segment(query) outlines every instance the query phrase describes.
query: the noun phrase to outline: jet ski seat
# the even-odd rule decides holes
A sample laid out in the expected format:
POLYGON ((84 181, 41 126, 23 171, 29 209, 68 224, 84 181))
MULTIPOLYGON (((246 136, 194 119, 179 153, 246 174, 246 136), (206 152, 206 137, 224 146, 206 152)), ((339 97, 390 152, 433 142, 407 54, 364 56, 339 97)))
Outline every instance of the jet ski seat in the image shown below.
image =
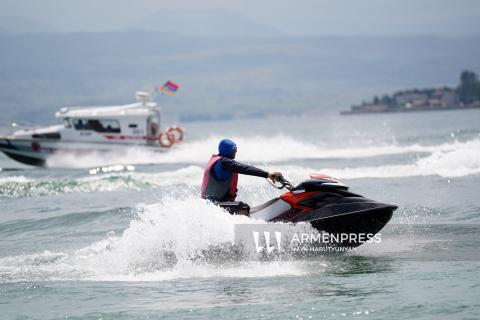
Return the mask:
POLYGON ((247 204, 243 202, 239 201, 225 202, 221 202, 215 203, 226 210, 231 214, 243 215, 247 215, 247 216, 251 214, 259 211, 267 207, 276 202, 279 198, 274 198, 258 206, 252 208, 247 204))
POLYGON ((217 202, 216 204, 226 210, 231 214, 244 215, 248 216, 250 213, 250 206, 247 204, 243 202, 239 201, 232 201, 228 202, 217 202))
POLYGON ((278 198, 274 198, 266 202, 265 203, 255 207, 253 207, 250 209, 250 213, 254 213, 259 211, 269 206, 273 203, 277 201, 280 198, 276 197, 278 198))

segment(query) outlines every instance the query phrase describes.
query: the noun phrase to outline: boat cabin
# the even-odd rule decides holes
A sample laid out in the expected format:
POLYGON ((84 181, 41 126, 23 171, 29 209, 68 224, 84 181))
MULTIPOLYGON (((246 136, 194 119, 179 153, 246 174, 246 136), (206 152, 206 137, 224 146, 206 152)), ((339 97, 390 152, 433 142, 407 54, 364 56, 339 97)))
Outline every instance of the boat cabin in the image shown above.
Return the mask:
POLYGON ((58 118, 62 118, 64 126, 63 130, 61 130, 62 140, 67 141, 116 142, 124 144, 154 144, 160 132, 160 113, 157 107, 156 103, 144 100, 133 104, 118 106, 83 107, 63 108, 54 115, 58 118))

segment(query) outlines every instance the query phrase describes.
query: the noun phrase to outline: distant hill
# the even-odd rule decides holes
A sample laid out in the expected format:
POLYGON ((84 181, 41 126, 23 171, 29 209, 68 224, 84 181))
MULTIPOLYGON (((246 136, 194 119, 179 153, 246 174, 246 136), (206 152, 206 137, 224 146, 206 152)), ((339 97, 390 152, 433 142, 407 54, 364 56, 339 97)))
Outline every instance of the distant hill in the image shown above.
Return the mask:
POLYGON ((263 37, 205 37, 183 36, 160 32, 113 32, 103 33, 41 34, 1 35, 0 68, 1 72, 0 95, 0 107, 1 121, 22 120, 49 122, 54 112, 63 106, 111 104, 132 102, 134 90, 148 89, 169 79, 181 85, 178 94, 159 96, 159 101, 168 116, 173 115, 186 119, 241 116, 301 112, 335 113, 370 96, 415 87, 455 86, 458 82, 458 74, 464 69, 480 72, 480 36, 454 37, 417 36, 413 37, 263 37))
POLYGON ((124 30, 135 30, 158 31, 189 36, 247 36, 251 37, 260 36, 275 36, 282 35, 282 32, 266 25, 255 21, 241 14, 222 9, 208 10, 164 10, 153 13, 125 26, 124 30))
POLYGON ((449 36, 468 35, 480 35, 480 20, 478 15, 465 13, 466 14, 438 17, 437 19, 419 20, 409 25, 402 25, 395 33, 410 34, 417 34, 418 30, 422 30, 422 33, 427 34, 433 34, 449 36))
POLYGON ((0 16, 0 33, 20 34, 23 33, 52 33, 57 31, 54 28, 46 23, 39 21, 31 19, 20 17, 0 16))

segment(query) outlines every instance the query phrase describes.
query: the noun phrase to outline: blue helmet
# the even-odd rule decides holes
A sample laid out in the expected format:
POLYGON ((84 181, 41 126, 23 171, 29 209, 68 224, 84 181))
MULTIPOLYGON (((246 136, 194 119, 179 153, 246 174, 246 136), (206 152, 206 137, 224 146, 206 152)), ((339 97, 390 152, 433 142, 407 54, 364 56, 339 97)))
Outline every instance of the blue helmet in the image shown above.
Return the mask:
POLYGON ((231 157, 236 149, 236 144, 232 141, 228 139, 222 139, 219 144, 218 147, 219 155, 222 156, 227 157, 231 157))

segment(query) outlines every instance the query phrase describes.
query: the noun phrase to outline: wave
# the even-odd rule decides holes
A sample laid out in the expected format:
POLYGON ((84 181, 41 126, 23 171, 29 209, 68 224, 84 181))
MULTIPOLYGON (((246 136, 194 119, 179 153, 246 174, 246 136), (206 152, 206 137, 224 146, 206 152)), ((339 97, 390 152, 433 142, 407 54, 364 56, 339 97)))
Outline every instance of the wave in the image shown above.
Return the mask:
POLYGON ((468 142, 456 145, 455 149, 441 148, 435 151, 430 156, 419 158, 410 164, 387 165, 372 167, 344 168, 326 168, 325 171, 334 176, 351 179, 354 178, 366 178, 370 177, 381 178, 392 178, 416 176, 425 176, 458 177, 480 174, 480 140, 473 140, 468 142))
MULTIPOLYGON (((421 243, 411 235, 397 235, 389 236, 380 244, 366 244, 357 251, 347 252, 343 254, 303 256, 279 255, 267 258, 246 256, 235 245, 235 225, 266 224, 266 222, 252 219, 242 216, 232 216, 220 208, 198 198, 186 197, 181 199, 164 197, 159 202, 151 204, 140 204, 135 209, 135 215, 123 233, 110 231, 99 241, 91 242, 77 249, 65 249, 65 244, 57 241, 57 250, 51 249, 29 254, 13 255, 0 258, 0 283, 30 281, 167 281, 188 278, 216 278, 220 277, 243 278, 315 275, 327 272, 337 272, 349 267, 349 257, 355 264, 355 257, 383 257, 398 253, 409 254, 413 248, 419 250, 421 243)), ((278 223, 275 225, 284 232, 301 234, 315 232, 307 223, 294 225, 278 223)))
MULTIPOLYGON (((132 190, 138 191, 153 188, 165 188, 169 194, 175 193, 177 189, 192 195, 198 193, 204 168, 196 165, 190 165, 179 169, 154 173, 133 171, 133 167, 126 171, 97 174, 75 178, 50 179, 46 180, 29 178, 25 176, 13 176, 0 178, 0 197, 12 198, 41 196, 77 192, 110 192, 132 190)), ((450 178, 480 174, 480 140, 476 139, 467 142, 444 146, 438 146, 429 156, 419 157, 410 163, 402 164, 359 167, 308 167, 293 165, 284 165, 266 164, 262 167, 267 170, 278 170, 283 172, 285 176, 293 182, 303 181, 312 173, 324 173, 340 179, 379 178, 394 178, 420 176, 438 176, 450 178)), ((270 195, 268 186, 263 180, 253 177, 241 176, 241 185, 247 192, 247 198, 255 197, 258 192, 270 195)), ((260 201, 267 198, 256 198, 260 201)))
POLYGON ((292 261, 259 261, 243 260, 231 249, 234 243, 234 228, 236 224, 265 223, 242 216, 231 216, 220 208, 197 198, 175 199, 164 198, 161 202, 153 204, 142 204, 137 207, 137 217, 130 222, 129 226, 120 236, 112 231, 103 239, 85 247, 68 252, 43 251, 35 254, 12 256, 0 258, 0 282, 68 280, 103 281, 159 281, 183 278, 224 277, 261 277, 290 275, 300 275, 306 272, 301 266, 292 261), (227 252, 230 257, 223 255, 221 260, 217 259, 219 251, 227 252))
MULTIPOLYGON (((474 144, 478 147, 480 139, 476 139, 465 142, 455 142, 429 146, 416 144, 408 145, 368 145, 353 148, 349 147, 341 148, 328 146, 324 144, 315 144, 298 140, 288 136, 279 135, 270 137, 266 136, 250 137, 232 137, 239 147, 238 160, 253 162, 271 163, 302 159, 312 160, 319 159, 349 159, 413 153, 425 153, 448 152, 463 148, 467 145, 474 144)), ((121 163, 136 164, 204 164, 212 153, 216 152, 218 142, 222 137, 212 136, 206 139, 182 143, 165 152, 157 152, 136 148, 128 149, 119 153, 92 153, 83 156, 63 154, 53 155, 47 162, 48 167, 63 167, 84 168, 121 163)))
MULTIPOLYGON (((430 150, 430 155, 416 158, 413 162, 405 164, 383 165, 360 167, 307 167, 294 165, 278 166, 272 164, 266 165, 269 170, 277 169, 282 171, 287 178, 291 178, 294 181, 300 181, 306 179, 311 173, 323 173, 341 179, 376 178, 395 178, 421 176, 439 176, 449 178, 460 177, 480 174, 480 139, 475 139, 462 143, 458 143, 442 145, 433 147, 425 147, 423 151, 430 150)), ((247 179, 253 181, 248 176, 241 179, 247 179)), ((408 148, 402 150, 413 150, 408 148)))
MULTIPOLYGON (((187 278, 254 277, 300 276, 329 272, 337 272, 349 267, 349 257, 355 264, 355 257, 384 257, 397 253, 409 255, 413 249, 422 250, 424 244, 435 239, 422 239, 416 239, 414 235, 394 234, 385 237, 380 244, 366 244, 357 251, 347 252, 343 254, 303 256, 279 255, 270 258, 246 256, 237 249, 235 242, 235 226, 253 224, 266 224, 266 222, 252 219, 242 216, 232 216, 220 208, 195 197, 174 198, 164 197, 159 202, 151 204, 139 204, 135 209, 135 215, 123 232, 110 231, 99 241, 91 242, 77 249, 65 249, 64 242, 57 242, 57 250, 51 249, 29 254, 13 255, 0 258, 0 283, 30 281, 167 281, 187 278)), ((278 228, 284 232, 301 234, 315 232, 307 223, 294 225, 277 223, 278 228)))
POLYGON ((56 195, 66 193, 73 193, 84 192, 88 193, 97 192, 114 192, 132 190, 138 191, 152 188, 187 185, 196 186, 202 171, 201 167, 195 166, 189 166, 177 170, 154 173, 133 172, 130 170, 127 172, 117 172, 101 174, 92 174, 87 176, 72 178, 60 178, 36 179, 23 176, 13 176, 0 178, 0 198, 11 198, 34 197, 56 195))
POLYGON ((79 179, 55 179, 41 180, 28 178, 24 176, 16 176, 18 177, 0 178, 0 197, 10 198, 34 197, 80 192, 109 192, 125 190, 142 190, 150 185, 138 179, 133 179, 127 176, 122 177, 110 176, 106 176, 99 179, 77 178, 79 179))
POLYGON ((42 237, 42 241, 46 238, 61 236, 67 236, 71 239, 76 232, 84 236, 90 234, 97 233, 110 228, 117 228, 119 224, 125 221, 129 221, 131 217, 132 207, 117 207, 103 211, 76 212, 57 216, 34 219, 25 219, 13 220, 0 223, 0 237, 4 238, 13 237, 22 237, 23 240, 32 239, 36 241, 36 237, 42 237))

